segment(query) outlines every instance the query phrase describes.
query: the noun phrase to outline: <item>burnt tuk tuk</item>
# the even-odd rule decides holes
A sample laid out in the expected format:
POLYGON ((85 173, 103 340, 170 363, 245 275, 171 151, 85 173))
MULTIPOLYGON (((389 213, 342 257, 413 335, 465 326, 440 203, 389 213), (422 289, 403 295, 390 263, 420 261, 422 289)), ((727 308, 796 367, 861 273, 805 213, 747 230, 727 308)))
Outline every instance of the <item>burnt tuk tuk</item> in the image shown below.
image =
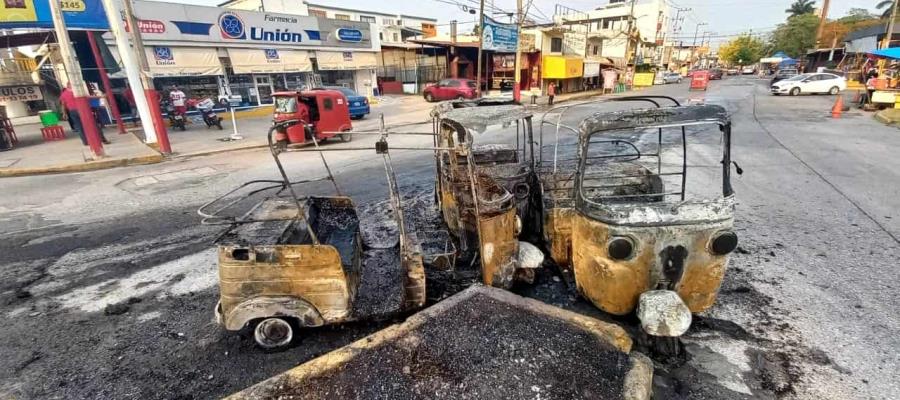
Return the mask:
POLYGON ((574 185, 574 212, 571 230, 572 261, 577 289, 581 295, 606 312, 622 315, 636 311, 643 330, 653 337, 678 337, 689 328, 692 314, 712 307, 723 278, 730 254, 737 247, 737 237, 733 230, 734 195, 731 184, 731 122, 724 109, 716 104, 654 108, 595 113, 582 121, 579 127, 578 162, 574 185), (711 153, 718 146, 722 151, 711 153))
POLYGON ((461 259, 473 262, 476 258, 480 261, 482 279, 485 284, 505 288, 511 287, 515 279, 533 281, 534 271, 544 260, 540 250, 529 243, 520 241, 538 221, 534 220, 537 183, 534 173, 534 150, 531 113, 521 106, 508 101, 483 100, 443 102, 433 110, 435 137, 436 186, 436 199, 445 223, 458 242, 461 259))
POLYGON ((215 310, 216 319, 227 331, 252 331, 256 343, 263 348, 272 349, 288 345, 296 335, 296 330, 361 319, 382 317, 421 307, 425 302, 425 277, 422 254, 404 224, 402 207, 385 137, 380 138, 375 148, 327 148, 331 151, 375 150, 382 158, 387 178, 392 211, 390 217, 398 228, 377 246, 363 241, 359 216, 352 199, 342 193, 315 138, 311 139, 316 149, 296 149, 277 146, 273 139, 273 132, 283 133, 304 121, 287 120, 276 122, 269 132, 269 147, 282 179, 250 181, 201 207, 198 211, 205 224, 226 224, 227 230, 217 239, 220 298, 215 310), (281 153, 317 151, 327 173, 326 177, 290 181, 280 158, 281 153), (329 180, 336 194, 328 196, 301 195, 300 187, 329 180), (239 211, 250 204, 254 204, 246 214, 239 211))

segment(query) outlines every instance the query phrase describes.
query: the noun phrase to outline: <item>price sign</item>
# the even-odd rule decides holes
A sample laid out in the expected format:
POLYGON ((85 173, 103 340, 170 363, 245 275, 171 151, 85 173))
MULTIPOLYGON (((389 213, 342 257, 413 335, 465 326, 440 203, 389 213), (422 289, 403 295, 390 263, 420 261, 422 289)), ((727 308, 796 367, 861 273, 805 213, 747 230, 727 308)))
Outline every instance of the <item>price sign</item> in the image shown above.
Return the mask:
POLYGON ((82 12, 86 10, 86 6, 84 0, 61 0, 60 3, 62 11, 67 12, 82 12))

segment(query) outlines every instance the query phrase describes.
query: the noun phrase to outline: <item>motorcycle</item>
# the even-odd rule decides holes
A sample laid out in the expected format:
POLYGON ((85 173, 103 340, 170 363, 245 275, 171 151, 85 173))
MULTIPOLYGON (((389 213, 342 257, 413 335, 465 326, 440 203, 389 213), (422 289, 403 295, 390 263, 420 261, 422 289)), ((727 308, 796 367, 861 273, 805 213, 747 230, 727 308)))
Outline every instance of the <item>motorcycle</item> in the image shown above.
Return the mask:
POLYGON ((207 127, 211 127, 216 126, 219 130, 223 130, 222 122, 223 118, 218 116, 213 109, 216 103, 208 98, 195 104, 195 106, 200 112, 203 120, 207 127))
POLYGON ((187 130, 186 129, 185 115, 177 111, 175 107, 169 102, 164 100, 162 105, 166 112, 168 116, 169 121, 172 128, 178 128, 183 131, 187 130))

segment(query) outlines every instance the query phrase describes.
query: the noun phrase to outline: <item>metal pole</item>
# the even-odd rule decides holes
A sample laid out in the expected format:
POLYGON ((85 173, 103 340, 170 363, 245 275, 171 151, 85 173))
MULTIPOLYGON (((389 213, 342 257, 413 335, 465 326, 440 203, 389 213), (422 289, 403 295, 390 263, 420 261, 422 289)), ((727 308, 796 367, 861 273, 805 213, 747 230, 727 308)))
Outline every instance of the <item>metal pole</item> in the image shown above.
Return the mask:
POLYGON ((114 38, 118 52, 124 68, 129 86, 130 86, 137 110, 139 116, 142 122, 146 143, 155 143, 157 138, 156 131, 156 127, 157 121, 154 120, 146 97, 139 95, 143 88, 140 76, 140 71, 130 47, 127 35, 121 21, 119 12, 113 0, 102 0, 110 26, 110 31, 114 38))
POLYGON ((894 23, 896 16, 899 0, 894 0, 892 8, 891 18, 888 24, 887 31, 883 40, 882 48, 889 48, 892 40, 893 31, 894 23))
POLYGON ((159 106, 160 102, 159 93, 156 91, 153 83, 139 26, 139 22, 134 13, 133 6, 131 0, 123 0, 125 17, 130 27, 131 36, 134 47, 137 60, 142 72, 141 77, 143 84, 144 92, 152 118, 156 134, 153 142, 148 138, 148 143, 153 143, 158 140, 161 153, 171 153, 171 149, 165 123, 159 106))
POLYGON ((630 7, 628 24, 627 29, 627 39, 625 51, 625 62, 626 70, 628 64, 632 61, 632 57, 630 55, 632 44, 633 34, 634 12, 634 8, 636 0, 632 0, 630 7))
POLYGON ((699 23, 696 25, 694 39, 693 39, 691 55, 691 56, 690 62, 693 68, 694 64, 694 61, 695 53, 697 49, 696 43, 697 41, 697 36, 699 32, 699 28, 704 25, 708 24, 704 22, 705 23, 699 23))
POLYGON ((817 29, 815 45, 816 49, 819 49, 819 44, 823 34, 824 26, 826 24, 829 5, 830 0, 823 0, 823 5, 821 10, 820 21, 817 29))
POLYGON ((484 30, 484 0, 480 0, 479 17, 479 35, 478 46, 476 80, 476 92, 478 97, 481 97, 481 83, 482 61, 482 49, 484 30))
POLYGON ((99 74, 106 94, 108 105, 117 125, 120 134, 126 134, 124 123, 122 120, 120 111, 116 102, 108 75, 93 31, 86 31, 90 46, 97 65, 99 74))
POLYGON ((514 68, 514 79, 513 96, 515 102, 521 102, 521 68, 522 46, 521 47, 522 39, 522 32, 521 31, 524 19, 523 12, 523 4, 522 0, 517 0, 517 27, 518 35, 514 68))
POLYGON ((75 57, 74 50, 66 27, 59 0, 50 0, 49 4, 60 53, 69 83, 75 98, 77 112, 80 118, 82 132, 85 136, 91 151, 93 159, 97 160, 104 156, 104 151, 97 125, 90 107, 87 88, 83 80, 80 66, 75 57))

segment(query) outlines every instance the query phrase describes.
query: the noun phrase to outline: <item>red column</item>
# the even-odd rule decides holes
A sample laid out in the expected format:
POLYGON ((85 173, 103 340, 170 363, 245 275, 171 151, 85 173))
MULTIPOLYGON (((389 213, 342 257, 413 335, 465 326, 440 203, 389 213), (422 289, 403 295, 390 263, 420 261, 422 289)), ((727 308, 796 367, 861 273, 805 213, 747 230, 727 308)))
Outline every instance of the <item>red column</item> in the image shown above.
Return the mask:
POLYGON ((93 154, 97 157, 101 157, 105 155, 101 140, 100 132, 91 110, 89 97, 75 97, 76 109, 81 120, 83 132, 84 133, 89 146, 93 154))
POLYGON ((152 87, 145 88, 145 93, 153 119, 153 123, 156 127, 157 140, 160 148, 159 149, 161 153, 168 154, 172 152, 166 128, 166 122, 163 118, 160 108, 160 97, 158 92, 152 87))
POLYGON ((113 94, 109 78, 107 73, 95 38, 92 31, 88 31, 86 32, 91 49, 97 65, 99 74, 103 85, 107 100, 107 103, 116 122, 120 134, 125 134, 126 132, 117 103, 113 94))

